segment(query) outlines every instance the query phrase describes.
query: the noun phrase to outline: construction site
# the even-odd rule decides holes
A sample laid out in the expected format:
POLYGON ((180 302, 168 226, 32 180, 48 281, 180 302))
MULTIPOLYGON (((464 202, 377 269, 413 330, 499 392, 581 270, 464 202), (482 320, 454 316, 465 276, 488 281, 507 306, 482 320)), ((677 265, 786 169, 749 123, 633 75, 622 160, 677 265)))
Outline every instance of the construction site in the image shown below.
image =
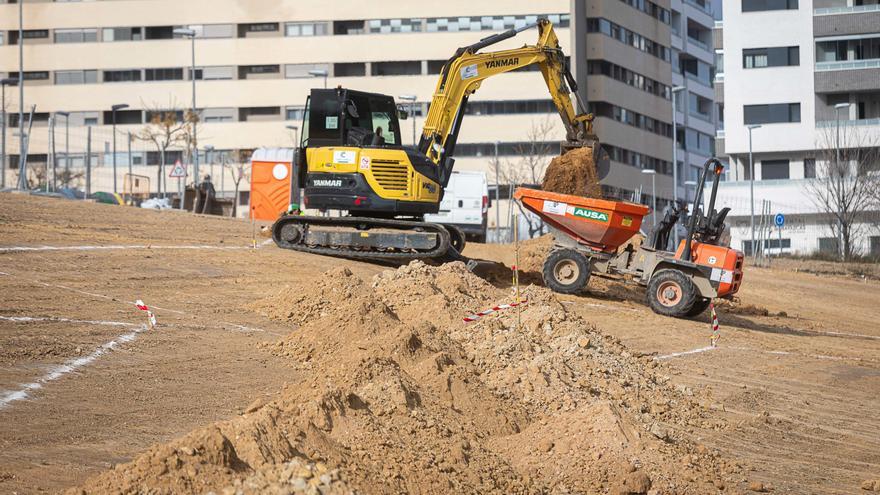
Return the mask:
MULTIPOLYGON (((368 63, 374 82, 345 79, 328 88, 326 69, 307 72, 324 78, 323 87, 296 85, 305 105, 288 112, 294 146, 274 144, 252 124, 218 139, 220 113, 196 105, 196 79, 206 79, 208 67, 196 69, 196 38, 273 38, 278 22, 143 27, 143 40, 186 39, 192 51, 190 110, 112 104, 109 128, 95 131, 105 150, 94 158, 89 123, 81 172, 71 172, 71 152, 56 150, 55 119, 72 113, 56 110, 48 120, 48 142, 33 138, 36 102, 25 119, 24 83, 42 78, 23 71, 24 39, 42 39, 42 29, 25 30, 21 3, 18 24, 19 76, 0 81, 19 90, 16 155, 7 161, 5 92, 0 197, 0 492, 14 494, 263 494, 478 493, 654 495, 751 494, 847 494, 880 492, 880 269, 874 210, 880 202, 880 156, 868 141, 838 147, 803 184, 824 214, 782 213, 776 197, 763 198, 756 216, 751 133, 762 125, 749 124, 750 212, 746 217, 730 183, 739 181, 737 158, 688 152, 679 168, 676 92, 688 90, 609 68, 616 80, 660 99, 673 124, 597 100, 609 96, 585 78, 605 76, 601 63, 586 63, 578 36, 609 36, 668 64, 669 49, 597 15, 636 9, 669 32, 678 3, 572 2, 570 13, 489 17, 427 18, 286 23, 284 37, 407 34, 492 30, 488 35, 467 37, 441 61, 368 63), (540 106, 553 124, 533 124, 526 143, 494 141, 494 161, 480 160, 486 143, 467 142, 475 135, 513 135, 515 125, 480 119, 484 109, 535 112, 540 106), (495 105, 474 96, 490 78, 501 93, 515 87, 516 77, 528 76, 546 98, 521 106, 495 105), (416 75, 416 68, 435 88, 416 113, 417 95, 392 96, 395 75, 416 75), (220 150, 199 140, 237 143, 222 157, 218 190, 209 154, 220 150), (818 217, 832 237, 817 237, 805 227, 818 217), (622 123, 655 134, 636 143, 622 123), (125 132, 128 151, 118 157, 116 138, 125 132), (653 156, 620 147, 649 147, 653 156), (129 126, 117 131, 117 111, 129 126), (225 195, 227 174, 235 191, 225 195)), ((117 6, 37 6, 32 21, 63 24, 60 13, 122 15, 117 6)), ((183 69, 103 71, 101 83, 183 79, 183 69)), ((98 43, 98 30, 53 29, 55 43, 98 43)), ((140 49, 142 27, 101 29, 101 43, 121 39, 140 49)), ((274 73, 271 66, 239 66, 238 79, 274 73)), ((798 8, 751 0, 742 12, 798 8)), ((761 163, 763 181, 790 164, 769 160, 761 163)), ((146 0, 129 0, 130 7, 153 21, 146 0)), ((334 72, 357 76, 356 63, 335 63, 334 72)), ((239 121, 275 112, 242 107, 239 121)), ((775 104, 744 119, 777 118, 775 104)), ((80 84, 64 71, 55 71, 56 85, 80 84)), ((250 15, 270 15, 272 3, 261 2, 250 15)), ((687 21, 688 37, 700 40, 699 26, 687 21)), ((768 63, 752 50, 743 64, 768 63)), ((800 120, 800 109, 786 106, 787 118, 800 120)), ((305 15, 285 3, 284 16, 305 15)), ((686 118, 684 150, 693 133, 686 118)))

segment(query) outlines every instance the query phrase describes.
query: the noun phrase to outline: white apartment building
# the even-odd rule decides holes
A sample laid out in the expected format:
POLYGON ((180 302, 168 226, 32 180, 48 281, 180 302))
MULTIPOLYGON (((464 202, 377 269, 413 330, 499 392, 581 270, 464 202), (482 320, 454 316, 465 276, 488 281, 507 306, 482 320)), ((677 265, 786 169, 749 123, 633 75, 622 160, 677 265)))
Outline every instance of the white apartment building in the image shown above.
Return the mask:
MULTIPOLYGON (((719 61, 716 88, 723 121, 717 140, 719 153, 729 157, 730 169, 719 191, 719 207, 729 206, 734 246, 750 251, 750 209, 749 126, 760 126, 751 130, 751 149, 753 154, 755 211, 759 215, 763 200, 771 201, 771 214, 782 213, 786 219, 781 234, 774 228, 765 245, 774 253, 806 254, 818 251, 837 252, 839 242, 828 225, 828 216, 817 207, 809 186, 822 171, 824 158, 833 153, 839 124, 843 148, 857 139, 880 145, 880 6, 876 0, 744 0, 723 2, 723 22, 716 26, 715 48, 719 61)), ((880 232, 867 224, 863 236, 855 240, 858 251, 864 254, 880 252, 880 232)))
MULTIPOLYGON (((671 197, 671 89, 675 72, 689 90, 680 107, 681 143, 689 142, 692 131, 711 136, 711 73, 712 53, 707 48, 711 20, 703 0, 571 0, 554 0, 538 3, 521 0, 431 3, 395 1, 375 2, 296 0, 108 0, 74 1, 24 0, 24 121, 32 105, 36 105, 28 152, 29 171, 46 167, 54 151, 60 168, 84 169, 87 151, 91 149, 92 191, 112 191, 113 105, 129 105, 116 111, 117 178, 129 169, 128 134, 139 135, 156 111, 190 108, 192 77, 196 82, 201 173, 211 172, 215 184, 231 192, 231 170, 221 175, 220 161, 233 162, 244 152, 259 147, 291 147, 300 133, 303 106, 310 88, 337 85, 395 96, 414 95, 416 119, 404 122, 403 144, 410 144, 412 124, 419 131, 441 67, 456 49, 496 32, 532 23, 541 15, 552 20, 595 119, 600 139, 610 150, 615 168, 605 182, 607 194, 629 200, 641 189, 643 201, 650 203, 651 180, 642 170, 655 169, 659 208, 671 197), (176 28, 195 29, 195 73, 192 69, 191 41, 173 33, 176 28), (673 30, 678 33, 676 48, 671 47, 673 30)), ((456 169, 486 171, 492 184, 496 183, 491 163, 497 143, 501 162, 514 166, 522 160, 523 149, 535 143, 550 155, 557 153, 565 133, 538 71, 519 71, 486 81, 468 104, 457 147, 456 169), (534 129, 547 128, 536 137, 534 129)), ((0 3, 0 78, 18 77, 18 4, 0 3)), ((7 139, 6 186, 14 186, 19 158, 18 87, 6 88, 6 108, 10 112, 7 139)), ((152 143, 137 139, 132 142, 132 173, 146 177, 151 191, 157 191, 160 153, 152 143)), ((712 146, 699 137, 678 155, 681 164, 699 164, 712 146)), ((538 32, 532 29, 491 49, 502 49, 534 42, 538 32)), ((168 167, 182 156, 180 146, 171 146, 165 161, 168 167)), ((683 197, 688 172, 682 167, 679 194, 683 197)), ((173 180, 166 189, 177 191, 173 180)))

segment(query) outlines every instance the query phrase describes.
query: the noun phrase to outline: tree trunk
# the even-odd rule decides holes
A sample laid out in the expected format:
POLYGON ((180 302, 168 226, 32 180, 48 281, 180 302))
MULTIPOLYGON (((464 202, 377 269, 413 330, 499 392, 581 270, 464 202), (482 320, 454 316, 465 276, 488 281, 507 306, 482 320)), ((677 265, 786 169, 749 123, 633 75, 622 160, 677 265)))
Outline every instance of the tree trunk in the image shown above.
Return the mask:
POLYGON ((237 217, 237 207, 239 200, 238 196, 239 190, 239 184, 240 183, 236 182, 235 183, 232 212, 231 216, 234 218, 237 217))

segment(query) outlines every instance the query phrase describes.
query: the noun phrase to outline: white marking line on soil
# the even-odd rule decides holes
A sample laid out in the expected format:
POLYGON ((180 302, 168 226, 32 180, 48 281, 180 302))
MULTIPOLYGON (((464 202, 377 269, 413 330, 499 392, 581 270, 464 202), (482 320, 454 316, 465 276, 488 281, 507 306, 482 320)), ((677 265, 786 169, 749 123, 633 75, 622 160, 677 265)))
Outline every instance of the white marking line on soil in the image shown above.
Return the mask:
POLYGON ((654 357, 654 360, 662 360, 681 356, 706 352, 718 349, 717 347, 707 346, 701 348, 664 355, 654 357))
POLYGON ((243 246, 223 246, 201 245, 105 245, 101 246, 87 245, 81 245, 79 246, 18 246, 0 247, 0 252, 20 252, 43 251, 89 251, 112 250, 128 250, 151 249, 179 249, 202 250, 231 250, 252 249, 251 247, 243 246))
POLYGON ((81 320, 56 317, 26 317, 4 316, 0 315, 0 320, 6 321, 23 323, 34 322, 40 322, 49 321, 54 322, 75 323, 112 326, 139 327, 139 324, 112 321, 98 320, 81 320))
MULTIPOLYGON (((113 301, 129 305, 137 306, 136 302, 132 301, 126 301, 104 295, 89 292, 59 284, 51 284, 31 279, 24 279, 33 283, 47 287, 59 288, 75 292, 92 297, 113 301)), ((221 329, 242 332, 265 332, 277 336, 282 336, 283 334, 262 329, 223 321, 217 321, 221 329), (223 327, 232 327, 231 329, 223 327)), ((151 305, 153 309, 169 312, 181 315, 187 315, 187 312, 151 305)), ((0 275, 21 278, 1 271, 0 275)))
POLYGON ((128 333, 121 335, 97 348, 94 352, 87 356, 71 360, 64 364, 53 367, 50 372, 33 382, 25 384, 21 389, 7 392, 0 397, 0 410, 6 407, 12 402, 28 398, 30 392, 42 388, 44 384, 58 379, 76 370, 93 362, 105 354, 111 351, 121 344, 133 341, 137 336, 137 334, 147 330, 147 325, 141 325, 140 327, 128 333))

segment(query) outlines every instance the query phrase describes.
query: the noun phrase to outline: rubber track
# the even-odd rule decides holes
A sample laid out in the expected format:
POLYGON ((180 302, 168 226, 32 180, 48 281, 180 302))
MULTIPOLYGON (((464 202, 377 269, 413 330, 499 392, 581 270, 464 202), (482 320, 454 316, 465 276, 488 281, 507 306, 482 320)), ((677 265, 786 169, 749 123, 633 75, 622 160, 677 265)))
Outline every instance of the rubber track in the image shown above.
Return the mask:
POLYGON ((389 219, 383 219, 360 217, 320 217, 298 216, 283 216, 276 221, 272 229, 272 237, 278 247, 303 252, 328 256, 364 260, 393 261, 405 261, 421 259, 439 259, 450 258, 454 260, 467 260, 450 246, 450 237, 448 231, 440 224, 389 219), (280 239, 280 232, 283 227, 292 223, 307 225, 345 227, 355 227, 366 224, 373 228, 387 228, 405 231, 421 228, 429 232, 433 231, 439 235, 441 240, 440 246, 430 251, 420 252, 390 252, 357 250, 340 247, 333 248, 327 247, 313 247, 303 244, 292 244, 280 239))

